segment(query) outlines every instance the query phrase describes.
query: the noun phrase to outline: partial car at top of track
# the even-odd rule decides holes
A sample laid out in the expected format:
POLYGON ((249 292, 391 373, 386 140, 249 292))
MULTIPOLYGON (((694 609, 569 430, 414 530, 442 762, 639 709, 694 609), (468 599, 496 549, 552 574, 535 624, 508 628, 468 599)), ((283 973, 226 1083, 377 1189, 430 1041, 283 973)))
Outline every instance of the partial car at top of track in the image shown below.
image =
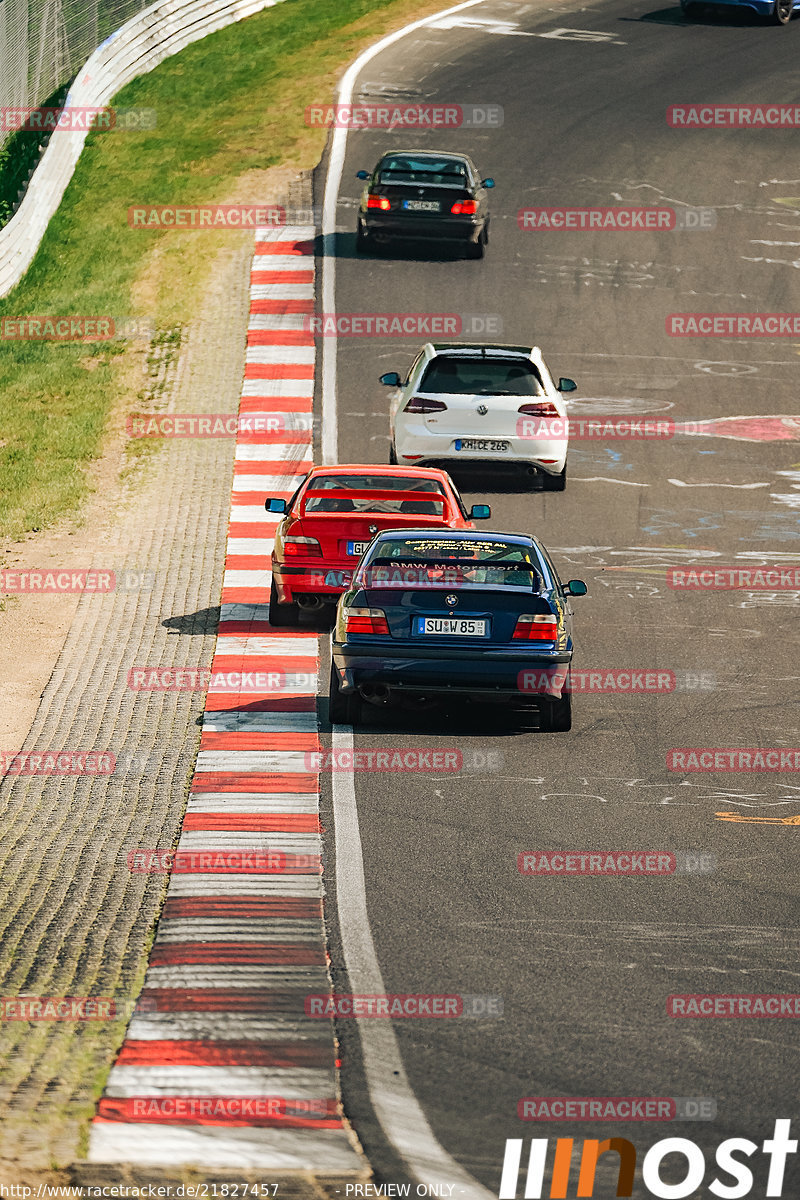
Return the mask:
MULTIPOLYGON (((708 0, 708 6, 716 8, 718 6, 746 8, 759 15, 770 18, 774 22, 780 25, 788 24, 793 14, 800 9, 800 0, 708 0)), ((684 15, 691 19, 698 14, 699 10, 706 7, 704 0, 681 0, 681 8, 684 15)))
POLYGON ((447 472, 432 468, 385 467, 373 465, 320 466, 311 470, 290 501, 269 497, 264 504, 268 512, 284 514, 276 530, 271 562, 272 576, 269 604, 269 621, 276 626, 296 625, 301 608, 313 611, 335 602, 351 581, 353 568, 377 532, 386 528, 425 527, 434 530, 474 530, 473 520, 487 520, 492 513, 488 505, 475 505, 468 511, 447 472))
POLYGON ((487 191, 495 186, 492 178, 482 179, 471 159, 467 155, 423 150, 396 150, 383 155, 371 174, 364 170, 358 172, 356 177, 368 181, 361 198, 357 221, 356 246, 358 252, 367 253, 392 240, 431 240, 463 247, 468 258, 482 258, 488 241, 490 220, 487 191))
POLYGON ((434 532, 420 528, 378 534, 361 560, 348 590, 340 597, 331 643, 329 710, 331 723, 358 723, 364 701, 382 706, 405 699, 429 700, 452 694, 478 700, 499 700, 539 710, 540 729, 557 732, 571 729, 570 665, 573 653, 571 596, 585 595, 587 588, 579 579, 562 584, 552 559, 538 538, 522 535, 460 531, 434 532))
POLYGON ((397 372, 384 373, 379 382, 396 389, 390 401, 390 461, 403 464, 420 463, 507 465, 526 469, 529 475, 539 477, 546 490, 563 490, 566 484, 568 440, 567 408, 562 395, 576 389, 574 380, 562 378, 555 382, 538 347, 493 344, 427 343, 418 353, 403 382, 397 372))

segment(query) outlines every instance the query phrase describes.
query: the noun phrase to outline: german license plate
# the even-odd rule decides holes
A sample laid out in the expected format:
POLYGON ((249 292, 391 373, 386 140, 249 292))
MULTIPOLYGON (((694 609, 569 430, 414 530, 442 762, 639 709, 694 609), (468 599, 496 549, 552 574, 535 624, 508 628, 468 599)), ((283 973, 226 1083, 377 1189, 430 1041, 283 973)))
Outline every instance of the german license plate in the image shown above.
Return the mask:
POLYGON ((420 200, 404 200, 403 204, 404 210, 411 211, 439 212, 441 207, 440 201, 420 200))
POLYGON ((509 442, 504 440, 480 439, 473 439, 466 438, 455 440, 455 450, 461 451, 503 452, 509 450, 509 442))
POLYGON ((346 546, 346 552, 348 556, 353 556, 360 557, 364 552, 369 544, 369 541, 347 541, 346 546))
POLYGON ((487 633, 487 623, 486 619, 421 617, 416 617, 415 622, 415 633, 423 635, 485 637, 487 633))

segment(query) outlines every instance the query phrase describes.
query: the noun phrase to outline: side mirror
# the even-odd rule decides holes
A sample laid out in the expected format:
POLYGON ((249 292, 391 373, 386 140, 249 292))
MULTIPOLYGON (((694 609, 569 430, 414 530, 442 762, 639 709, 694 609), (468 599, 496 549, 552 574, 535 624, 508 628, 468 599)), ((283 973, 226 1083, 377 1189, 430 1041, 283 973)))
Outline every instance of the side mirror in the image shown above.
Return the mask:
POLYGON ((265 501, 265 508, 267 512, 271 513, 284 514, 287 510, 287 504, 285 499, 277 498, 267 498, 265 501))
POLYGON ((484 504, 472 505, 469 513, 469 517, 474 520, 485 520, 491 518, 491 509, 489 505, 484 504))
POLYGON ((380 383, 386 386, 397 387, 401 387, 401 380, 399 374, 396 372, 389 372, 381 376, 379 380, 380 383))
POLYGON ((495 182, 493 178, 489 177, 482 181, 482 186, 488 189, 495 188, 495 182))
POLYGON ((369 173, 365 170, 359 170, 356 175, 356 178, 363 180, 367 180, 369 177, 369 173))
POLYGON ((559 392, 566 393, 575 391, 577 389, 577 385, 575 381, 569 378, 559 378, 558 388, 559 392))
POLYGON ((572 596, 581 596, 586 595, 588 590, 585 582, 577 579, 569 580, 564 587, 564 592, 572 596))

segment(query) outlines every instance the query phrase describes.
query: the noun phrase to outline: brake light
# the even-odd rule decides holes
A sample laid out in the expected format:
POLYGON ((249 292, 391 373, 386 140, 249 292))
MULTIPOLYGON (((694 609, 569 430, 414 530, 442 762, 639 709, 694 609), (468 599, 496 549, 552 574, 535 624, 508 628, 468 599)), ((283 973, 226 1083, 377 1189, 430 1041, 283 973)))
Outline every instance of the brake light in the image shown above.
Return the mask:
POLYGON ((319 541, 313 538, 298 536, 290 536, 283 539, 283 549, 285 556, 322 557, 322 552, 319 541))
POLYGON ((354 634, 389 635, 389 628, 385 613, 382 609, 374 608, 346 607, 344 611, 345 625, 345 634, 354 634))
POLYGON ((427 413, 445 411, 447 407, 446 403, 436 400, 419 396, 412 396, 405 408, 404 411, 410 413, 427 413))
POLYGON ((367 197, 367 208, 372 209, 389 210, 391 206, 389 199, 378 195, 369 193, 367 197))
POLYGON ((512 639, 519 640, 548 641, 557 641, 558 633, 558 625, 556 617, 551 614, 521 614, 518 618, 512 639))
POLYGON ((451 213, 455 215, 474 215, 477 211, 478 206, 476 200, 465 200, 455 202, 451 208, 451 213))
POLYGON ((554 403, 547 401, 524 403, 518 409, 519 413, 535 417, 554 418, 558 418, 560 414, 554 403))

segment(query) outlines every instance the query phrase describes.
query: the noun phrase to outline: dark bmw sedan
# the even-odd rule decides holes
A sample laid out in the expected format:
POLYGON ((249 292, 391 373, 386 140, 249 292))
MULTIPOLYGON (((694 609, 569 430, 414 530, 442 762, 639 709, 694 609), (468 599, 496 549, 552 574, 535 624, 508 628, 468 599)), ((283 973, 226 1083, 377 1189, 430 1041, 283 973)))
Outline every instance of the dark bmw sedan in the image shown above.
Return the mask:
POLYGON ((538 710, 540 729, 563 733, 571 728, 570 665, 573 653, 571 597, 586 594, 586 585, 578 579, 563 584, 543 544, 529 536, 462 531, 394 530, 378 533, 361 559, 349 589, 340 598, 331 639, 330 718, 333 723, 358 723, 364 702, 381 706, 404 700, 436 699, 448 694, 477 700, 499 700, 538 710))
POLYGON ((366 171, 359 171, 357 177, 367 181, 361 200, 357 222, 357 250, 365 254, 394 239, 447 242, 462 246, 468 257, 481 258, 488 243, 489 227, 488 189, 495 187, 492 178, 482 179, 470 158, 465 155, 410 150, 387 153, 380 160, 371 175, 366 171))

